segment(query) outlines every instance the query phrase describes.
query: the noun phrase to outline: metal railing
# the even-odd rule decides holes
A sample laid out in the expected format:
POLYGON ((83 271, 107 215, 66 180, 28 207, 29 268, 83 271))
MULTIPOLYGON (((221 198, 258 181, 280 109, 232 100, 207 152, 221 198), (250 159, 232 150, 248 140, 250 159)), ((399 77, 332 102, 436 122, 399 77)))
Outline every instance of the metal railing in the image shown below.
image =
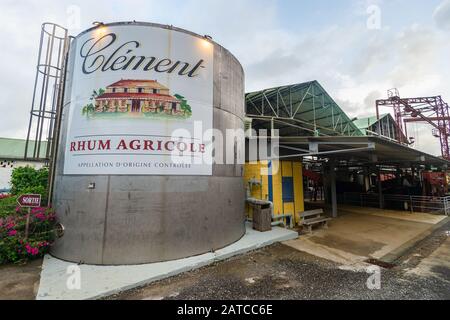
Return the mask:
POLYGON ((380 204, 383 209, 406 211, 412 212, 410 213, 419 212, 427 213, 450 216, 450 197, 436 197, 388 194, 382 195, 381 202, 378 194, 372 193, 344 193, 338 195, 338 203, 363 207, 367 207, 380 208, 380 204))
MULTIPOLYGON (((314 199, 314 192, 309 190, 305 190, 304 193, 304 199, 308 201, 313 201, 314 199)), ((317 192, 317 199, 315 200, 322 201, 324 200, 324 196, 323 192, 319 192, 321 191, 317 192)))

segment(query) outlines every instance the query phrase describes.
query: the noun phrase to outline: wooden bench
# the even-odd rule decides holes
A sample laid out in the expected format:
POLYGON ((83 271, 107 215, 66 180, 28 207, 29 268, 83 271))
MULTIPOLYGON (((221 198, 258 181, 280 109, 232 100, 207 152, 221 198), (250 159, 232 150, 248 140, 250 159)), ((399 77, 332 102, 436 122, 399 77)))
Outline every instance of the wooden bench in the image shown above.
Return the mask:
POLYGON ((316 225, 323 224, 324 228, 328 228, 328 222, 332 219, 327 217, 321 216, 324 214, 323 209, 318 209, 316 210, 307 211, 300 213, 301 223, 301 225, 308 228, 309 233, 312 233, 312 227, 316 225))

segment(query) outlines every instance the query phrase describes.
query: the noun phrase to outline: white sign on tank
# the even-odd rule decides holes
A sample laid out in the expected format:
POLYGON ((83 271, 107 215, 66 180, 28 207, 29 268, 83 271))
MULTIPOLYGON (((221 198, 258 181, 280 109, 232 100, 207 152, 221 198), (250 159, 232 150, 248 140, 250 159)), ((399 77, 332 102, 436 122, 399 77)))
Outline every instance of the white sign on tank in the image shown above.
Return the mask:
POLYGON ((68 127, 64 167, 64 174, 73 175, 212 175, 212 164, 204 159, 211 159, 211 149, 202 134, 213 127, 213 67, 214 45, 206 39, 168 29, 133 26, 103 26, 77 37, 73 69, 71 73, 72 86, 68 117, 68 127))

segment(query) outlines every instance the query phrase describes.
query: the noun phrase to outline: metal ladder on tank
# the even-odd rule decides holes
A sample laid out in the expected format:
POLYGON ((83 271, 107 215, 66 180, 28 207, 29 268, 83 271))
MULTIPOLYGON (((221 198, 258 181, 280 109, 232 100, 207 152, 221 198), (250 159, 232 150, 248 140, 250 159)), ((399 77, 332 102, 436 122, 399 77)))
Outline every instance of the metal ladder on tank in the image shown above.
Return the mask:
POLYGON ((54 23, 45 23, 42 24, 36 73, 27 136, 24 153, 24 160, 39 161, 45 161, 49 169, 49 174, 48 191, 49 189, 48 205, 50 205, 52 196, 54 175, 55 158, 59 136, 59 131, 61 115, 64 97, 64 84, 65 80, 67 59, 70 43, 70 39, 67 29, 54 23))

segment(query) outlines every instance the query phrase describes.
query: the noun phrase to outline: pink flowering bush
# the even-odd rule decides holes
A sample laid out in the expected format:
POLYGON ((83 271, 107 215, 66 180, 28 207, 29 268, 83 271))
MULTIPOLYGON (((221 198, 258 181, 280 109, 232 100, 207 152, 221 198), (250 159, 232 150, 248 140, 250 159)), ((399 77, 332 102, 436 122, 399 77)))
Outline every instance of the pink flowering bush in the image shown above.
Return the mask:
POLYGON ((50 208, 43 207, 31 209, 28 230, 28 237, 26 237, 26 232, 27 210, 16 208, 16 213, 0 219, 0 264, 7 263, 11 263, 23 261, 40 257, 47 253, 55 237, 55 227, 56 219, 54 211, 50 208))

